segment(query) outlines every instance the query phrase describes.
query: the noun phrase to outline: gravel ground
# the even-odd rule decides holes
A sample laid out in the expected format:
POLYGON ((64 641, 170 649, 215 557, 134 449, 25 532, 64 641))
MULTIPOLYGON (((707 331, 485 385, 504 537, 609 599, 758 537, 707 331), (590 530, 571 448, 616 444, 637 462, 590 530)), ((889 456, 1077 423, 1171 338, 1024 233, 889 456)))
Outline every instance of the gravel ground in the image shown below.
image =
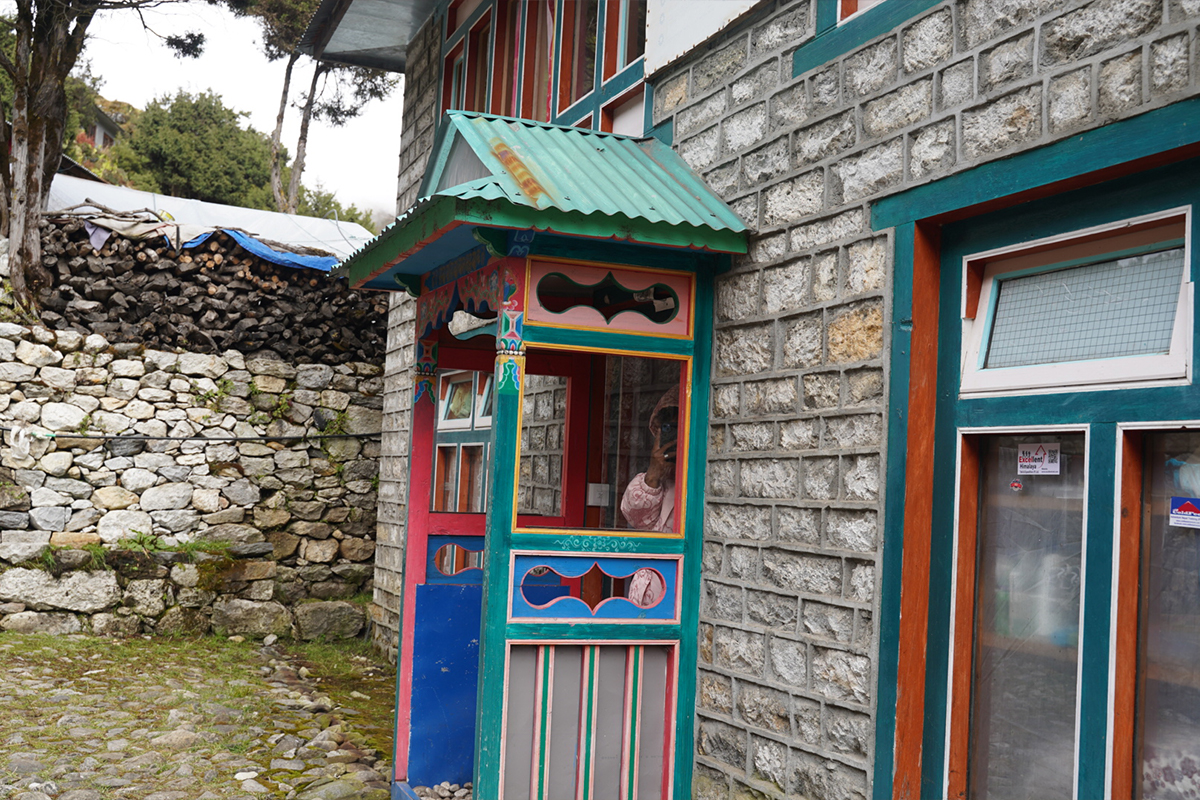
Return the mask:
POLYGON ((218 798, 294 798, 298 800, 387 799, 390 778, 388 725, 393 699, 394 671, 363 656, 346 655, 361 665, 325 682, 281 647, 219 639, 185 640, 114 640, 80 636, 57 637, 0 633, 0 798, 7 800, 214 800, 218 798))

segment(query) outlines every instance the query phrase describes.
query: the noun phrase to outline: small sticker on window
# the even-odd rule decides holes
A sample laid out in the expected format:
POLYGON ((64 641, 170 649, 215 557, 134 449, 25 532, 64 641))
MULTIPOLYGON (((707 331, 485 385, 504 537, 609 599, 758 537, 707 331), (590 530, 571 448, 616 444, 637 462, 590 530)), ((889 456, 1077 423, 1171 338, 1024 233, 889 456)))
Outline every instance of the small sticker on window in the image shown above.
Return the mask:
POLYGON ((1017 475, 1060 475, 1060 450, 1061 444, 1057 442, 1042 443, 1024 444, 1018 446, 1018 454, 1017 475))
POLYGON ((1200 499, 1185 497, 1171 497, 1170 503, 1169 526, 1200 529, 1200 499))

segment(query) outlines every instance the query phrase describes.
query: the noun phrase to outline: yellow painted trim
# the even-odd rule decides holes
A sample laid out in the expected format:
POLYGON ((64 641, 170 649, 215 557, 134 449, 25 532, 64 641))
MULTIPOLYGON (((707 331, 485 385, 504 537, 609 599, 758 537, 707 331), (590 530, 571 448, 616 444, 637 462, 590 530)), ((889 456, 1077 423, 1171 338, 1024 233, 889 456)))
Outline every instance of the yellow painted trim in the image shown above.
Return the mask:
MULTIPOLYGON (((632 531, 628 529, 584 528, 522 528, 517 525, 518 513, 517 509, 520 486, 521 432, 523 426, 524 384, 526 360, 522 372, 517 423, 513 506, 510 529, 513 534, 563 535, 615 536, 651 539, 669 539, 680 540, 685 538, 687 515, 687 502, 676 505, 679 511, 677 533, 632 531)), ((692 427, 691 413, 693 372, 693 356, 687 355, 649 353, 642 351, 538 343, 527 346, 526 351, 543 349, 576 352, 588 352, 682 361, 686 376, 685 387, 686 396, 680 398, 680 409, 686 409, 684 425, 684 439, 690 450, 692 427)), ((676 461, 683 466, 677 484, 686 487, 689 458, 676 461)))
MULTIPOLYGON (((697 277, 695 273, 676 270, 666 270, 647 267, 631 266, 606 262, 529 256, 526 259, 525 288, 523 308, 525 316, 524 324, 528 326, 592 332, 597 331, 659 339, 684 340, 694 340, 696 325, 696 305, 697 277), (535 321, 531 320, 529 312, 532 307, 530 302, 532 263, 535 259, 546 263, 582 266, 620 271, 637 272, 675 277, 684 276, 690 284, 688 311, 688 329, 686 334, 655 333, 606 327, 535 321)), ((556 313, 543 308, 538 304, 539 308, 550 313, 556 313)))

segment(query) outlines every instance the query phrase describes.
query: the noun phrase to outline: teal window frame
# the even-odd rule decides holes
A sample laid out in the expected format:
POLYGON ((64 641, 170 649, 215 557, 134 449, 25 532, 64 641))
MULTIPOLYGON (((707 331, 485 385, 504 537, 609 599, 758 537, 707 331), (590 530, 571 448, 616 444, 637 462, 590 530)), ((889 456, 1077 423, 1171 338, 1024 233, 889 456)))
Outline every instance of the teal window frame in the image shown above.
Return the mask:
MULTIPOLYGON (((1066 140, 997 160, 876 201, 870 210, 873 231, 893 230, 895 253, 888 385, 887 480, 882 549, 875 737, 872 800, 892 799, 897 775, 897 702, 900 690, 900 622, 907 483, 910 358, 913 352, 914 258, 917 226, 969 219, 976 238, 969 247, 960 247, 958 257, 1012 242, 1015 209, 984 214, 985 210, 1052 195, 1049 201, 1034 200, 1020 208, 1038 210, 1021 236, 1038 239, 1057 220, 1061 232, 1086 227, 1086 218, 1137 216, 1137 207, 1172 208, 1182 180, 1177 166, 1154 167, 1200 156, 1200 99, 1190 99, 1075 135, 1066 140), (1101 176, 1128 175, 1140 169, 1142 177, 1128 201, 1097 205, 1095 190, 1062 191, 1064 184, 1091 185, 1101 176), (1146 198, 1151 178, 1165 182, 1169 196, 1146 198), (1065 202, 1073 209, 1070 224, 1060 221, 1065 202)), ((929 604, 927 644, 923 666, 924 720, 920 749, 920 787, 907 787, 918 797, 941 798, 944 772, 951 561, 947 533, 953 533, 944 508, 933 524, 928 580, 929 604)), ((962 411, 974 427, 988 420, 978 412, 1046 410, 1039 424, 1050 424, 1082 399, 1094 404, 1092 486, 1101 485, 1098 458, 1111 470, 1116 464, 1116 423, 1101 419, 1102 412, 1116 420, 1119 403, 1145 412, 1148 401, 1170 402, 1195 390, 1193 386, 1063 393, 1048 404, 1044 395, 965 401, 962 411)), ((952 346, 954 360, 961 356, 961 277, 955 269, 953 285, 945 284, 949 240, 942 239, 942 281, 938 344, 940 365, 952 363, 957 384, 958 361, 947 362, 943 348, 952 346)), ((1081 749, 1080 796, 1104 796, 1105 741, 1081 749)), ((954 480, 955 444, 939 429, 934 449, 935 480, 954 480)), ((1107 687, 1108 655, 1085 669, 1085 695, 1098 698, 1096 681, 1107 687)), ((1092 513, 1111 519, 1113 500, 1110 480, 1105 493, 1089 495, 1092 513)), ((940 423, 955 426, 956 420, 945 421, 958 397, 941 395, 936 410, 940 423)), ((1081 705, 1085 717, 1106 729, 1106 705, 1081 705)), ((1088 591, 1111 593, 1111 573, 1090 585, 1088 591)), ((1200 415, 1200 409, 1183 406, 1171 411, 1172 420, 1200 415)), ((1112 558, 1110 531, 1107 554, 1090 550, 1089 558, 1112 558)), ((1128 185, 1128 178, 1115 178, 1109 185, 1128 185)), ((1085 627, 1097 624, 1095 612, 1085 622, 1085 627)), ((1194 281, 1196 255, 1193 248, 1191 269, 1194 281)))
MULTIPOLYGON (((1113 606, 1114 486, 1120 469, 1117 430, 1118 423, 1162 421, 1164 429, 1176 419, 1200 419, 1200 385, 1112 389, 1088 387, 1053 395, 1026 393, 1003 397, 958 397, 962 348, 961 302, 962 292, 961 267, 965 255, 1013 244, 1015 230, 1023 241, 1059 235, 1187 205, 1200 203, 1200 160, 1194 160, 1183 167, 1178 165, 1026 204, 1016 208, 942 227, 938 378, 940 400, 935 431, 935 486, 955 486, 958 467, 957 437, 960 430, 1019 428, 1031 432, 1070 425, 1086 426, 1089 456, 1087 489, 1078 714, 1077 797, 1105 797, 1110 682, 1109 663, 1113 606)), ((950 642, 954 621, 951 614, 953 548, 956 535, 953 503, 935 503, 932 538, 934 553, 931 571, 929 638, 927 657, 923 796, 938 796, 944 785, 950 642)), ((1186 268, 1192 281, 1200 271, 1194 250, 1186 268)), ((1198 329, 1193 324, 1190 334, 1195 353, 1198 329)))

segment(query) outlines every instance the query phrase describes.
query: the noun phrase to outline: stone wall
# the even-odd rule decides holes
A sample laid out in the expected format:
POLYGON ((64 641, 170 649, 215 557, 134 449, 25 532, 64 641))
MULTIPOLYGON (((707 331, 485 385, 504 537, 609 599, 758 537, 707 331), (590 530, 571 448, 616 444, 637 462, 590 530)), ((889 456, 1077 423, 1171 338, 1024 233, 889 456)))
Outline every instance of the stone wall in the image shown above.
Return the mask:
POLYGON ((0 426, 6 428, 0 474, 0 629, 28 629, 39 626, 130 633, 184 627, 264 634, 290 630, 304 601, 341 599, 371 591, 377 474, 383 382, 380 364, 300 365, 228 351, 221 356, 147 350, 136 344, 111 344, 101 335, 0 323, 0 426), (270 617, 270 631, 221 617, 230 608, 270 617))
POLYGON ((798 78, 792 78, 792 52, 812 36, 814 7, 806 1, 767 3, 702 49, 655 77, 654 122, 672 122, 675 148, 755 230, 750 254, 718 282, 699 679, 696 790, 701 798, 768 796, 864 797, 871 792, 877 651, 873 619, 877 608, 887 350, 892 242, 890 232, 871 232, 869 203, 882 196, 1197 94, 1195 56, 1200 4, 1192 0, 965 0, 943 3, 798 78))
MULTIPOLYGON (((407 464, 410 442, 415 324, 415 302, 402 291, 391 295, 385 363, 384 419, 379 478, 378 531, 373 613, 374 617, 373 637, 376 647, 395 661, 399 630, 408 492, 407 464)), ((408 46, 404 88, 404 111, 396 213, 401 214, 415 203, 431 150, 439 111, 438 72, 440 25, 430 19, 408 46)))

